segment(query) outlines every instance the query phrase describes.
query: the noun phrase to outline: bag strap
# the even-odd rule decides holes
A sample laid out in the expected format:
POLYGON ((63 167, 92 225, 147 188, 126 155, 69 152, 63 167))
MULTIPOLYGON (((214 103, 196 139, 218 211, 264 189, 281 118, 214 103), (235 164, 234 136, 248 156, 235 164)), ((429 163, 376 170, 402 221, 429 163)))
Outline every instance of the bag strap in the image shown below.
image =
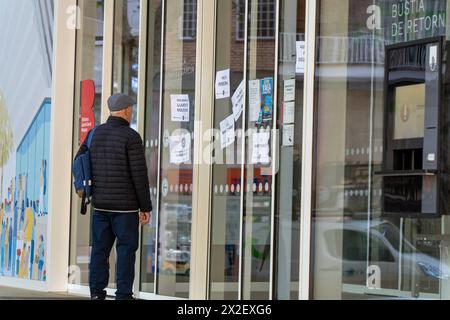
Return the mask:
MULTIPOLYGON (((83 215, 86 215, 87 211, 87 207, 91 202, 91 198, 86 196, 86 195, 85 191, 83 194, 81 206, 81 212, 79 212, 83 215)), ((87 143, 87 147, 89 151, 90 150, 92 142, 95 132, 98 127, 99 126, 95 126, 91 131, 88 137, 87 143)))
POLYGON ((81 215, 86 215, 87 211, 87 207, 88 203, 86 203, 86 197, 85 193, 83 193, 81 205, 81 207, 80 211, 81 215))
POLYGON ((88 149, 90 149, 93 138, 94 135, 96 130, 98 127, 99 126, 95 126, 92 130, 90 134, 89 135, 88 139, 87 144, 88 149))

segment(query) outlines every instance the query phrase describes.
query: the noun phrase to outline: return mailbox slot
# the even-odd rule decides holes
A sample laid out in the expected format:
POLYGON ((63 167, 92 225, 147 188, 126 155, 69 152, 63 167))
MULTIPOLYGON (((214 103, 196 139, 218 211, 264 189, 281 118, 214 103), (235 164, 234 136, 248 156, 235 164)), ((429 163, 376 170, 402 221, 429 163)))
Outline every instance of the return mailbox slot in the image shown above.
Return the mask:
POLYGON ((382 171, 375 173, 382 177, 383 183, 382 209, 383 215, 392 216, 404 216, 427 217, 439 215, 439 138, 439 131, 441 52, 441 38, 425 42, 414 42, 387 47, 386 52, 385 92, 384 145, 382 171))

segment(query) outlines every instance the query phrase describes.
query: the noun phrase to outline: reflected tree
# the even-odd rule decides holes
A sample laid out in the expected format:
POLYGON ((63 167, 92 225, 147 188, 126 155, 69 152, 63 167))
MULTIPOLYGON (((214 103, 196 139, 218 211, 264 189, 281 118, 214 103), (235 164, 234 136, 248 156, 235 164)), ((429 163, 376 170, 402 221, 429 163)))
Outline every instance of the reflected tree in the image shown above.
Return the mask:
POLYGON ((3 202, 3 169, 6 164, 13 149, 13 134, 9 117, 8 112, 6 108, 6 103, 3 95, 0 90, 0 184, 0 201, 3 202))

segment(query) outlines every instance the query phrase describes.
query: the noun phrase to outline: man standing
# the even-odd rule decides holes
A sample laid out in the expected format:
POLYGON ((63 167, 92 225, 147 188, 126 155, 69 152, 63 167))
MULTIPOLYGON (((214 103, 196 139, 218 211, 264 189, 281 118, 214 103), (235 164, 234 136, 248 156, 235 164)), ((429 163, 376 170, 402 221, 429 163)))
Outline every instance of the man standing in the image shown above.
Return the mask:
MULTIPOLYGON (((116 281, 117 283, 116 300, 133 300, 133 288, 136 252, 139 244, 139 222, 143 225, 148 224, 151 218, 152 205, 150 197, 148 174, 144 151, 143 142, 139 134, 130 128, 135 100, 125 94, 115 94, 108 99, 108 106, 111 114, 106 123, 97 128, 91 143, 90 153, 93 187, 92 205, 94 209, 92 227, 93 245, 89 269, 90 273, 89 281, 92 300, 105 300, 109 278, 109 255, 116 239, 117 263, 116 281)), ((77 156, 87 150, 86 140, 81 147, 77 156)))

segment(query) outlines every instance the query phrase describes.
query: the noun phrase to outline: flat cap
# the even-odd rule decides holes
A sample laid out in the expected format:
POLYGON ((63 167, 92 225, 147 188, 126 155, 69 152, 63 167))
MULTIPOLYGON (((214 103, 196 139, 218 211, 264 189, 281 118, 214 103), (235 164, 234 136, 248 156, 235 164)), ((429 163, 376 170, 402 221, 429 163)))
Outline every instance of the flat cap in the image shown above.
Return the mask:
POLYGON ((129 96, 125 94, 119 93, 120 94, 115 94, 111 96, 108 100, 108 107, 111 112, 113 112, 120 111, 136 104, 136 100, 129 96))

